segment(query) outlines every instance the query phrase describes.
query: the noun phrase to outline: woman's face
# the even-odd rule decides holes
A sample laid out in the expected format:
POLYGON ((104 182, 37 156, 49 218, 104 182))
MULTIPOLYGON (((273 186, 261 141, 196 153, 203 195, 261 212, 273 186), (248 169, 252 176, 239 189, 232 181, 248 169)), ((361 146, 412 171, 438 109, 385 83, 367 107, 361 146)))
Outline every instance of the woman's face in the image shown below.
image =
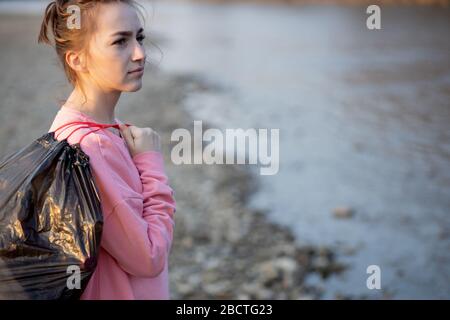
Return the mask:
POLYGON ((89 56, 87 59, 87 68, 88 72, 87 77, 89 82, 93 82, 102 89, 106 91, 115 90, 129 92, 137 91, 141 88, 145 62, 145 49, 143 45, 144 36, 142 26, 135 9, 126 3, 117 2, 115 3, 99 4, 98 10, 96 16, 96 28, 90 39, 89 48, 89 56))

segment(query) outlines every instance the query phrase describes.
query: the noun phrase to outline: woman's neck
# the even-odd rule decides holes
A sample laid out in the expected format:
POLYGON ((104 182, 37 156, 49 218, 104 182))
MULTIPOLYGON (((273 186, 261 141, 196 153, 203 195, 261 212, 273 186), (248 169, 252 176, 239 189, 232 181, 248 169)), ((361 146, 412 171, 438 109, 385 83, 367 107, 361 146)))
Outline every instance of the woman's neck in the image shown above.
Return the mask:
POLYGON ((75 88, 69 96, 64 104, 66 107, 74 109, 86 114, 99 123, 110 124, 115 124, 115 108, 121 93, 120 91, 113 91, 107 92, 86 90, 86 100, 79 88, 75 88))

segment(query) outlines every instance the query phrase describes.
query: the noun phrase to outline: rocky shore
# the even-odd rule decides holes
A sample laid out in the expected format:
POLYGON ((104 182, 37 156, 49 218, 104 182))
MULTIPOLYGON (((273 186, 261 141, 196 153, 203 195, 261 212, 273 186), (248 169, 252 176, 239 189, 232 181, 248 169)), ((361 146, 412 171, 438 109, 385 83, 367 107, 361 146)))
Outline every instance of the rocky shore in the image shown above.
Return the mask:
MULTIPOLYGON (((326 248, 318 248, 310 246, 298 246, 290 229, 269 222, 264 212, 254 211, 247 206, 248 199, 257 189, 256 181, 244 165, 189 165, 175 166, 170 163, 170 147, 167 143, 164 150, 168 174, 173 188, 178 206, 174 244, 169 265, 171 276, 171 291, 173 299, 315 299, 321 296, 320 288, 308 287, 304 285, 305 276, 315 272, 323 278, 343 270, 344 266, 337 263, 333 252, 326 248)), ((131 122, 153 127, 159 132, 165 142, 170 142, 170 133, 177 128, 192 128, 193 119, 182 107, 182 101, 189 92, 201 90, 216 90, 195 75, 170 75, 156 71, 146 78, 145 94, 128 96, 129 100, 126 107, 120 109, 120 114, 131 122)))
MULTIPOLYGON (((159 132, 162 138, 167 171, 177 202, 175 237, 169 262, 171 299, 312 299, 321 298, 321 288, 306 286, 304 281, 307 276, 313 274, 325 277, 343 270, 344 266, 336 262, 333 252, 326 248, 297 245, 291 230, 269 222, 264 212, 256 212, 247 206, 248 200, 257 189, 257 183, 244 165, 190 165, 174 166, 170 160, 170 133, 177 128, 192 128, 193 118, 182 108, 182 101, 189 92, 201 90, 214 90, 197 75, 176 75, 163 73, 156 68, 149 68, 145 76, 143 88, 139 92, 124 95, 118 106, 116 116, 123 121, 139 126, 150 126, 159 132)), ((47 131, 58 109, 57 100, 65 98, 69 90, 53 50, 36 44, 40 17, 2 16, 0 23, 0 39, 3 44, 0 57, 0 66, 3 71, 0 77, 0 108, 2 123, 0 130, 0 156, 4 156, 29 142, 47 131)))

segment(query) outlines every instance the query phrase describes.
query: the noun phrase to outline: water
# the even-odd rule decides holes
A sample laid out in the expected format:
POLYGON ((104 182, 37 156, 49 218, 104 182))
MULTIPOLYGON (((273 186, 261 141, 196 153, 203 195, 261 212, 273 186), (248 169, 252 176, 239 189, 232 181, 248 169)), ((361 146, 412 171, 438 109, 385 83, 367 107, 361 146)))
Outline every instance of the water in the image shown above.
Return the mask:
POLYGON ((196 120, 205 120, 219 128, 280 128, 280 172, 274 176, 260 176, 261 189, 252 200, 252 206, 270 209, 270 219, 291 226, 300 243, 332 246, 339 254, 340 260, 351 267, 344 273, 325 281, 313 276, 307 281, 324 286, 324 298, 332 298, 339 293, 353 296, 407 298, 450 298, 450 75, 450 11, 436 8, 382 8, 382 30, 370 31, 365 26, 365 7, 303 7, 232 5, 217 6, 156 3, 149 29, 164 35, 162 70, 174 72, 195 72, 223 90, 211 93, 193 92, 186 101, 186 107, 193 113, 196 120), (380 266, 382 290, 368 290, 366 267, 374 264, 380 266), (332 209, 339 206, 349 206, 355 210, 355 216, 345 220, 333 218, 332 209))
MULTIPOLYGON (((407 298, 450 298, 450 40, 450 10, 424 7, 408 8, 382 7, 382 30, 370 31, 365 28, 365 7, 216 5, 155 2, 149 10, 148 26, 150 39, 154 32, 166 39, 159 45, 165 53, 160 66, 164 71, 197 73, 222 90, 192 92, 184 103, 197 120, 203 120, 218 128, 280 128, 280 172, 273 176, 260 176, 258 167, 250 167, 260 179, 261 190, 252 199, 251 206, 269 210, 269 219, 291 227, 300 243, 332 246, 339 254, 339 259, 351 267, 343 274, 324 281, 316 277, 309 278, 308 282, 324 286, 324 298, 333 298, 338 293, 353 296, 407 298), (374 264, 380 266, 382 290, 368 290, 366 286, 366 267, 374 264), (332 209, 339 206, 349 206, 355 210, 355 216, 345 220, 333 218, 332 209)), ((42 12, 40 4, 31 9, 25 11, 42 12)), ((0 9, 15 11, 5 5, 0 2, 0 9)), ((151 55, 158 60, 158 51, 151 55)))

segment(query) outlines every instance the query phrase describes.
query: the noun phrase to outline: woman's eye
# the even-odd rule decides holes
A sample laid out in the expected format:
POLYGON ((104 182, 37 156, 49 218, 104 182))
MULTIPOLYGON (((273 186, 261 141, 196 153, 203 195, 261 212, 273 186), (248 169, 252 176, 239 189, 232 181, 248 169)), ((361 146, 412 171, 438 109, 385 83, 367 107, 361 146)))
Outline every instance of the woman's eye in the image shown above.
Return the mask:
POLYGON ((138 35, 137 39, 139 43, 142 43, 145 38, 145 36, 143 35, 139 36, 138 35))
POLYGON ((124 38, 120 39, 114 42, 114 44, 122 45, 127 41, 125 40, 127 39, 124 38))

